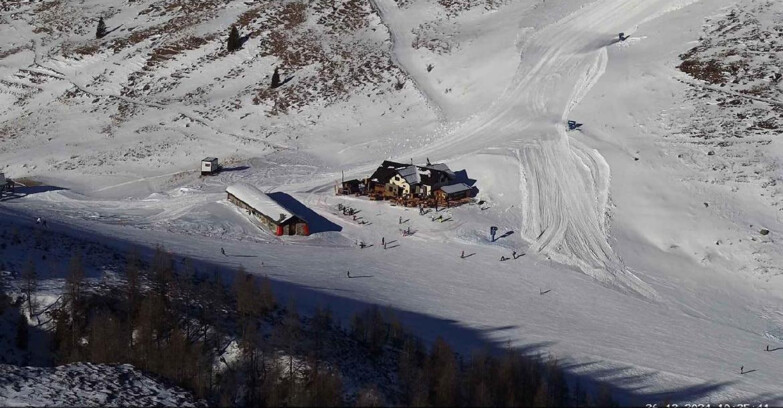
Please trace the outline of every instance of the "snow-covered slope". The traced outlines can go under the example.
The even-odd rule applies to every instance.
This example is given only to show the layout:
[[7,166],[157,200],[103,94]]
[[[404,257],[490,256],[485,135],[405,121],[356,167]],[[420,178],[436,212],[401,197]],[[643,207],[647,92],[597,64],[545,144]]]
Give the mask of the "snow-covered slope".
[[186,391],[161,383],[138,372],[130,365],[109,366],[86,363],[79,363],[54,367],[22,367],[7,365],[0,365],[0,373],[2,377],[0,384],[0,405],[7,406],[155,406],[184,407],[207,406],[204,402],[197,401]]
[[[716,160],[758,160],[759,184],[782,177],[775,164],[780,151],[776,140],[766,149],[734,144],[728,158],[687,141],[687,130],[725,114],[700,104],[702,87],[715,88],[678,70],[682,55],[697,45],[707,16],[722,19],[733,9],[758,9],[765,27],[780,24],[779,14],[755,1],[638,0],[558,1],[404,1],[340,2],[336,9],[316,4],[288,32],[280,28],[302,17],[294,3],[230,3],[195,12],[183,3],[169,1],[54,3],[75,22],[49,33],[38,25],[51,24],[27,2],[2,14],[3,56],[0,66],[4,89],[0,161],[9,177],[32,176],[62,188],[3,202],[5,216],[44,214],[59,231],[77,230],[146,245],[162,243],[175,252],[227,267],[241,266],[301,288],[317,288],[299,303],[306,307],[329,301],[342,306],[353,301],[383,304],[437,319],[411,324],[431,339],[452,320],[492,341],[544,349],[568,360],[575,373],[611,381],[643,402],[781,402],[779,354],[762,351],[783,345],[783,284],[774,272],[783,254],[776,237],[782,233],[775,200],[758,199],[771,188],[710,182]],[[473,178],[485,205],[446,210],[444,223],[381,203],[332,196],[338,178],[365,175],[384,158],[442,161]],[[289,194],[322,216],[321,231],[310,237],[273,238],[225,200],[224,187],[239,181]],[[95,45],[87,19],[102,13],[116,29],[97,50],[80,56],[61,51],[65,45]],[[235,23],[252,35],[241,51],[230,55],[220,50],[227,27]],[[230,170],[210,179],[197,177],[198,159],[213,154],[229,160]],[[265,76],[278,64],[295,79],[271,94]],[[269,49],[282,31],[306,45],[291,54]],[[331,31],[328,21],[363,16],[349,33]],[[343,217],[336,209],[338,202],[358,208],[365,225]],[[486,237],[491,224],[510,234],[492,244]],[[566,132],[566,119],[584,123],[580,131]],[[191,48],[175,44],[189,36],[202,37]],[[465,349],[478,345],[470,339],[452,339]],[[498,261],[515,250],[526,255],[511,261]],[[360,79],[344,83],[345,93],[335,84],[356,73]],[[363,279],[346,279],[345,271],[362,271]],[[380,249],[380,238],[397,241],[388,250]],[[410,225],[415,234],[402,239],[399,230]],[[186,27],[178,31],[159,28],[175,22]],[[359,240],[376,245],[364,250],[353,245]],[[331,52],[307,54],[308,46]],[[130,38],[153,30],[134,44]]]

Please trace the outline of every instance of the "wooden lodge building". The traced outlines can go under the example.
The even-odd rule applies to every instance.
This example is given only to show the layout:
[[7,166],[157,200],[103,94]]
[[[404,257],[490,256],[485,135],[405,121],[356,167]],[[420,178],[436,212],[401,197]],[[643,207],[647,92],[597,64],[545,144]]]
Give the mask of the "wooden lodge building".
[[474,189],[463,183],[455,183],[455,175],[448,166],[442,163],[419,165],[407,164],[389,161],[384,161],[369,177],[363,180],[350,180],[344,181],[338,190],[338,194],[347,194],[368,195],[373,199],[387,199],[396,201],[404,205],[422,205],[429,206],[459,204],[469,199]]
[[237,183],[226,188],[227,197],[230,202],[245,210],[256,218],[262,225],[266,229],[278,236],[285,235],[310,235],[309,227],[306,221],[292,213],[270,198],[267,194],[248,184],[242,183]]

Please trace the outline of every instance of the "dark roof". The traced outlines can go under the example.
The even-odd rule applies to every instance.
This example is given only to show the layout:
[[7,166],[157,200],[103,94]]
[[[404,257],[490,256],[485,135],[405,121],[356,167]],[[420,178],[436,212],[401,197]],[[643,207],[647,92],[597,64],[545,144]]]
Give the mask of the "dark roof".
[[380,167],[389,168],[399,169],[402,168],[409,166],[411,164],[405,164],[397,162],[390,161],[388,160],[384,160],[381,165]]
[[455,175],[447,165],[443,163],[433,163],[435,164],[431,164],[424,166],[422,166],[423,168],[437,171],[445,173],[451,178],[454,178]]
[[408,164],[385,160],[382,163],[370,177],[370,181],[376,181],[382,183],[386,183],[398,174],[410,184],[423,184],[433,186],[441,182],[440,178],[440,174],[445,174],[448,179],[452,180],[455,176],[446,164],[441,163],[437,163],[424,166]]
[[370,177],[370,181],[376,181],[381,183],[385,183],[389,181],[396,173],[396,169],[392,168],[383,167],[379,167]]
[[457,184],[442,186],[440,189],[445,193],[449,195],[458,193],[466,191],[468,191],[472,188],[467,185],[463,183],[459,183]]
[[404,168],[397,171],[398,174],[410,184],[413,185],[421,183],[421,175],[417,166],[409,165]]

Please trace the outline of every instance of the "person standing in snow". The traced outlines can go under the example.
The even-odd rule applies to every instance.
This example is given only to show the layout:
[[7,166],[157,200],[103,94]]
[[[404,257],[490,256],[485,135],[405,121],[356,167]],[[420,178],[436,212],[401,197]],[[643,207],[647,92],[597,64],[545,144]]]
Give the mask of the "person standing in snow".
[[461,257],[463,260],[465,256],[464,251],[464,249],[461,253]]
[[741,374],[744,374],[744,366],[741,366],[741,371],[740,369]]
[[382,241],[381,243],[385,248],[386,243],[385,245],[385,237],[382,237]]
[[398,224],[402,224],[402,218],[400,215],[398,222]]
[[513,259],[517,259],[517,252],[515,251],[513,251],[512,254]]
[[221,252],[225,257],[226,255],[225,249],[221,247]]
[[351,278],[350,273],[350,271],[347,271],[347,277],[350,278]]

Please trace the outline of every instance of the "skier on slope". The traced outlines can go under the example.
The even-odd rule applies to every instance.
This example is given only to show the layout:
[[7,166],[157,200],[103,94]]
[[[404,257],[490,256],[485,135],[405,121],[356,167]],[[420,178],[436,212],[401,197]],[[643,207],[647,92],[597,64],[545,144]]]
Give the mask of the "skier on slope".
[[226,255],[225,249],[221,247],[221,252],[225,257]]

